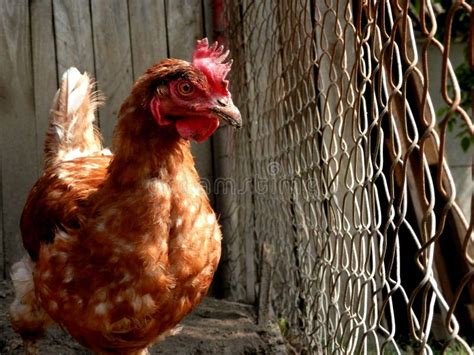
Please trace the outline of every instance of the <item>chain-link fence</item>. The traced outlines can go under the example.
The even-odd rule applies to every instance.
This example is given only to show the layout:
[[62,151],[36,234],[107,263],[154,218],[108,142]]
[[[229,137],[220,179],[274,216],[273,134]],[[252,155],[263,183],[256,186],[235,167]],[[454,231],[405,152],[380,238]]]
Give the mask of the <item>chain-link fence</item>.
[[[474,249],[472,216],[464,216],[456,204],[454,183],[444,153],[448,128],[454,121],[461,128],[461,144],[469,149],[474,130],[471,116],[471,92],[462,90],[449,56],[455,28],[468,24],[460,33],[464,43],[474,40],[469,36],[471,7],[465,0],[452,3],[421,0],[411,1],[309,1],[231,0],[224,2],[224,13],[217,19],[217,29],[227,39],[234,61],[230,87],[245,119],[245,126],[236,136],[222,135],[216,142],[226,154],[218,158],[221,178],[216,181],[220,196],[218,203],[225,235],[222,269],[228,297],[258,303],[260,322],[275,317],[291,348],[300,353],[360,353],[435,352],[442,349],[470,352],[474,330]],[[437,81],[429,74],[435,54],[441,61],[441,80]],[[433,104],[430,93],[441,90],[446,109]],[[465,67],[472,72],[474,58],[467,57]]]

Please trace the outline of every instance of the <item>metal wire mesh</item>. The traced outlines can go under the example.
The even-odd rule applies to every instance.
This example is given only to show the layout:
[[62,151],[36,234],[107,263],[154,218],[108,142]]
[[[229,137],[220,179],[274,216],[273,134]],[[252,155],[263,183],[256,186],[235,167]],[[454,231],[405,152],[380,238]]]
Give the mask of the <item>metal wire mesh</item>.
[[[399,353],[410,350],[430,353],[445,348],[471,352],[474,313],[474,257],[473,222],[468,223],[455,203],[455,189],[444,155],[448,122],[458,115],[472,137],[474,127],[471,118],[460,104],[460,92],[456,76],[449,60],[450,32],[453,17],[462,12],[469,16],[472,9],[465,1],[457,1],[447,13],[446,23],[437,24],[433,1],[299,1],[242,0],[225,2],[225,32],[234,60],[231,82],[235,100],[243,113],[245,125],[241,132],[231,137],[226,157],[229,166],[218,181],[225,238],[223,264],[228,297],[258,302],[263,320],[267,311],[274,312],[291,349],[303,353]],[[429,92],[441,87],[448,109],[438,122]],[[429,78],[430,57],[433,48],[443,59],[441,83]],[[443,41],[436,38],[437,26],[443,26],[446,34]]]

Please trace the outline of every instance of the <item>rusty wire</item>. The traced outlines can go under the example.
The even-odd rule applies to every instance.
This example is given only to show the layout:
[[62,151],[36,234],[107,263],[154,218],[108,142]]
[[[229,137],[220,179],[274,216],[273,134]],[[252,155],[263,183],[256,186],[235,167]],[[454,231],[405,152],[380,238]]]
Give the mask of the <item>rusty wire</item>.
[[[417,14],[408,1],[304,1],[241,0],[226,2],[227,36],[234,58],[231,86],[245,120],[244,130],[232,138],[232,146],[228,153],[233,168],[223,178],[234,187],[225,197],[223,267],[227,282],[227,295],[233,298],[258,303],[260,308],[271,307],[291,348],[300,353],[400,353],[410,350],[429,353],[446,348],[471,352],[472,314],[465,311],[474,301],[473,273],[474,267],[472,218],[463,216],[456,202],[455,188],[445,156],[447,122],[457,115],[473,134],[473,119],[460,104],[460,89],[450,58],[451,29],[454,15],[460,11],[471,13],[472,7],[465,1],[456,1],[449,10],[446,23],[438,24],[431,0],[420,0]],[[437,123],[431,96],[434,90],[440,90],[449,110]],[[442,56],[441,83],[430,77],[431,59],[435,55]],[[437,25],[446,29],[443,41],[436,38]],[[450,245],[451,254],[445,256],[444,249]]]

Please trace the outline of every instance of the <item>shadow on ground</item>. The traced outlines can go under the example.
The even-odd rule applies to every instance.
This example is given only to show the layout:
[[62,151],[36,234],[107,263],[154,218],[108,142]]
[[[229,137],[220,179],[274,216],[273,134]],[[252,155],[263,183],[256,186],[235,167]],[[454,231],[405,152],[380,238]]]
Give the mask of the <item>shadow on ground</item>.
[[[183,329],[179,334],[169,337],[162,342],[157,344],[150,349],[150,354],[286,354],[284,343],[277,328],[267,327],[263,328],[256,325],[256,320],[254,307],[248,305],[209,298],[207,298],[198,308],[181,323]],[[11,328],[8,316],[8,308],[13,298],[13,293],[10,282],[2,281],[0,285],[0,354],[24,354],[21,338]],[[61,355],[84,354],[92,354],[88,350],[76,343],[68,334],[58,327],[52,327],[45,338],[39,342],[40,353],[45,355],[56,354]]]

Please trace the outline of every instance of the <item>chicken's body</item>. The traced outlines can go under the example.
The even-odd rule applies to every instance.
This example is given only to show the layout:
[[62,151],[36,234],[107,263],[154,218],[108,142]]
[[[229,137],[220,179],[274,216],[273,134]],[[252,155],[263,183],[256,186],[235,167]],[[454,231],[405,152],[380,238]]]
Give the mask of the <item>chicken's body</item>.
[[156,129],[160,113],[151,113],[137,101],[140,85],[136,84],[134,91],[122,106],[114,139],[117,154],[113,157],[104,152],[86,129],[90,142],[79,150],[72,144],[46,144],[46,166],[44,174],[31,191],[23,213],[21,226],[24,244],[32,260],[25,259],[14,266],[12,275],[17,292],[17,299],[11,307],[12,325],[26,340],[38,338],[52,319],[64,327],[81,343],[100,353],[134,353],[146,349],[148,345],[173,329],[179,321],[195,307],[207,291],[219,261],[221,233],[214,213],[195,169],[189,141],[178,136],[184,130],[172,130],[168,128]]

